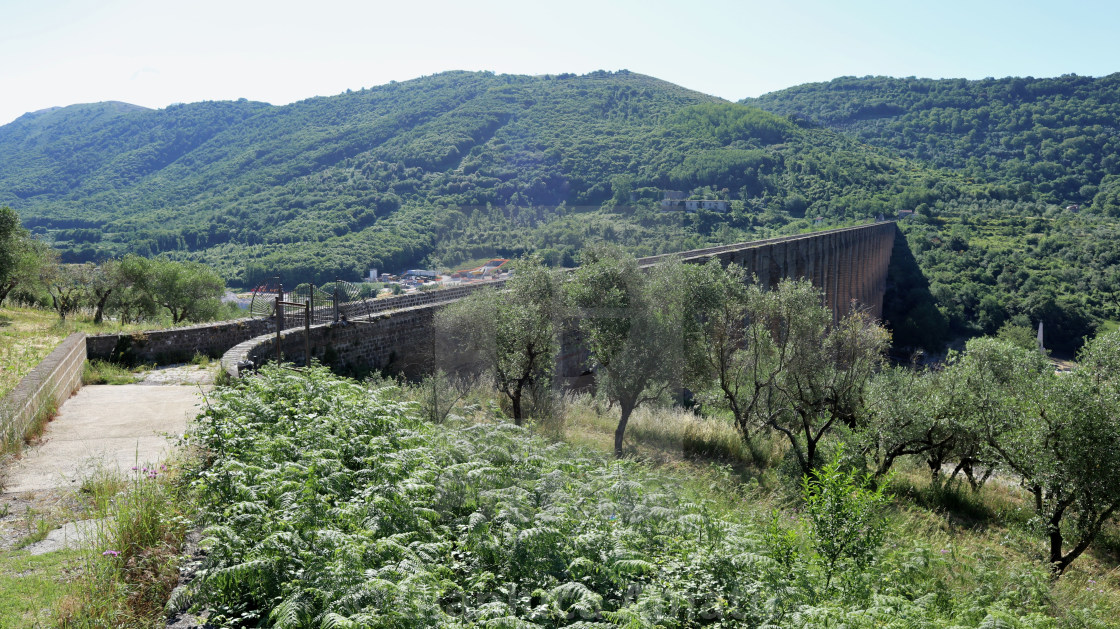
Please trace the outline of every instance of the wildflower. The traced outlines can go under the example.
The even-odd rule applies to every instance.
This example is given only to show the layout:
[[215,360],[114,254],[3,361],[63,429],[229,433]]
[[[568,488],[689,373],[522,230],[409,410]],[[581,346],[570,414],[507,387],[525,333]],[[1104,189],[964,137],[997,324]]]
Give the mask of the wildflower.
[[120,555],[120,551],[114,550],[107,550],[102,553],[103,556],[107,556],[116,557]]

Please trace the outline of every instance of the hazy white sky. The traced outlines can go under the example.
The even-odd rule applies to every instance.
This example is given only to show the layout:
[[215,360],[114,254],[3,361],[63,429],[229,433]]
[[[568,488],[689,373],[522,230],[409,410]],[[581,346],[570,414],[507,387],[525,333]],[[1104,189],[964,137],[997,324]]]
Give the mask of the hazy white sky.
[[27,111],[77,103],[118,100],[156,108],[179,102],[244,98],[279,104],[456,69],[532,74],[628,69],[732,100],[804,83],[849,75],[952,77],[1054,76],[1067,73],[1097,76],[1120,71],[1120,1],[863,0],[693,0],[689,2],[584,0],[544,3],[522,0],[429,1],[257,0],[0,0],[0,125]]

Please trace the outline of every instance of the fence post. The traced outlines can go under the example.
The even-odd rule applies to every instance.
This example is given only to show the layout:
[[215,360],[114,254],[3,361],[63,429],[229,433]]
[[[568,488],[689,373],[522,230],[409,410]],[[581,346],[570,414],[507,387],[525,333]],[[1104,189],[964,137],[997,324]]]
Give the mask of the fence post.
[[283,327],[283,312],[280,298],[278,297],[275,304],[277,321],[276,328],[276,338],[275,342],[276,346],[276,361],[278,365],[282,362],[281,345],[281,334]]
[[311,307],[311,299],[305,301],[305,367],[311,367],[310,335],[311,319],[312,314]]
[[339,283],[339,279],[336,277],[333,287],[333,320],[336,324],[339,320],[339,289],[338,287]]

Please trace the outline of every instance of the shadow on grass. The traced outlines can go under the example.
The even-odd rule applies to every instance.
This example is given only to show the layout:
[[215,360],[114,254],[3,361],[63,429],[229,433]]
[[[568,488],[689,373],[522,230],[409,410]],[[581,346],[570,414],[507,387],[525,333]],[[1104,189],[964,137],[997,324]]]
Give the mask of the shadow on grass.
[[1010,488],[1000,486],[994,482],[986,485],[979,491],[975,491],[961,481],[934,483],[924,479],[920,481],[909,475],[898,475],[891,481],[890,492],[909,501],[918,506],[942,515],[955,525],[971,529],[986,529],[990,527],[1028,526],[1033,512],[1017,497],[1013,495]]

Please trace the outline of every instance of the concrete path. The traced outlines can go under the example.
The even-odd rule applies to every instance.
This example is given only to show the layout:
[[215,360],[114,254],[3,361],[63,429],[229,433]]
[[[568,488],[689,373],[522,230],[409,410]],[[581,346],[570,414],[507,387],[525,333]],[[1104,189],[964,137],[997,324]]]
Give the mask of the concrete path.
[[[75,491],[81,488],[83,481],[103,472],[131,474],[134,466],[157,465],[166,458],[191,419],[197,415],[204,403],[199,384],[208,389],[215,369],[187,365],[148,372],[140,383],[128,385],[86,385],[64,403],[36,445],[25,448],[21,455],[0,469],[0,550],[9,549],[30,531],[33,520],[48,520],[55,526],[80,518],[81,506],[76,500]],[[45,548],[27,548],[33,552],[49,551],[59,545],[40,542]],[[63,527],[58,534],[71,539],[81,537]]]
[[133,384],[129,385],[92,385],[83,387],[62,406],[56,418],[48,426],[40,445],[29,449],[9,469],[4,484],[4,494],[56,489],[79,483],[100,467],[108,471],[128,472],[133,466],[157,463],[165,458],[173,441],[183,434],[188,421],[196,415],[202,402],[197,388],[185,386],[151,386]]

